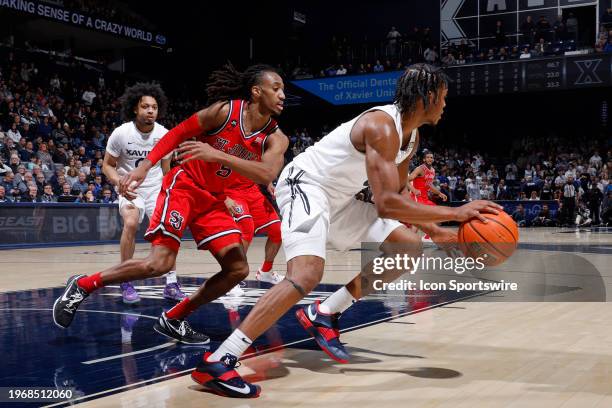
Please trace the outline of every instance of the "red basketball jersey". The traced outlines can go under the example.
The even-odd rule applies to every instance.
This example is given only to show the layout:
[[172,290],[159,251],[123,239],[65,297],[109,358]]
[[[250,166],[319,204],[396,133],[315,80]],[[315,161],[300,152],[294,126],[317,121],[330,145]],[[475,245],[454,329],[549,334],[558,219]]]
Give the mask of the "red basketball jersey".
[[426,198],[429,191],[429,188],[433,181],[435,176],[435,171],[432,166],[430,170],[425,164],[421,165],[423,172],[423,176],[416,177],[413,181],[413,187],[421,191],[421,196],[422,194]]
[[[224,124],[214,131],[199,136],[198,140],[209,144],[216,149],[245,160],[260,161],[264,150],[266,138],[279,128],[277,122],[272,118],[260,129],[248,135],[244,131],[242,121],[243,111],[246,107],[246,100],[231,100],[229,104],[229,112]],[[209,191],[215,193],[222,192],[226,189],[243,189],[251,186],[255,183],[246,177],[218,163],[211,163],[198,160],[193,160],[182,165],[185,170],[197,184]]]

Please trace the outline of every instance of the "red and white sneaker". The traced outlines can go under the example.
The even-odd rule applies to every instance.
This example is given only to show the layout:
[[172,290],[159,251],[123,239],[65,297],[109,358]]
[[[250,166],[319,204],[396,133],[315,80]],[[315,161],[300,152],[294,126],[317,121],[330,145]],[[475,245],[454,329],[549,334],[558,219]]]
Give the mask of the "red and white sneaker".
[[207,352],[192,373],[191,378],[215,394],[227,397],[236,398],[254,398],[258,397],[261,391],[261,387],[252,384],[245,381],[235,369],[238,365],[238,358],[228,353],[219,362],[211,362],[207,361],[208,357],[213,353]]

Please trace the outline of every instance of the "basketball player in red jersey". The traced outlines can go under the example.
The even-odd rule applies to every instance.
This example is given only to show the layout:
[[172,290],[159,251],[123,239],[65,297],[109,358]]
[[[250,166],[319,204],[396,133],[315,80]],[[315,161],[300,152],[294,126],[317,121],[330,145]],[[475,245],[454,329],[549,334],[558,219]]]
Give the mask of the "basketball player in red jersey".
[[[433,181],[435,178],[435,170],[433,167],[434,157],[432,152],[425,150],[423,154],[423,164],[422,164],[412,171],[408,178],[408,183],[407,185],[410,190],[410,196],[413,200],[425,205],[435,206],[436,205],[429,197],[429,191],[440,197],[443,201],[447,201],[447,196],[433,185]],[[431,237],[427,234],[422,238],[426,242],[432,242]]]
[[[185,228],[189,227],[199,249],[209,249],[221,265],[221,271],[207,280],[196,292],[162,315],[156,325],[156,331],[183,342],[194,344],[205,344],[210,341],[208,337],[190,328],[185,317],[198,307],[223,295],[248,275],[248,265],[242,244],[240,231],[224,204],[224,188],[239,173],[257,183],[267,185],[274,180],[284,164],[284,153],[288,146],[288,140],[271,116],[282,113],[285,96],[283,80],[272,67],[263,65],[252,66],[244,72],[239,72],[229,65],[216,73],[207,87],[209,98],[213,103],[168,132],[136,169],[124,176],[120,184],[120,193],[133,192],[145,178],[149,169],[162,158],[182,143],[179,149],[181,164],[165,176],[154,214],[145,238],[153,244],[148,258],[130,260],[90,276],[78,275],[71,278],[62,296],[55,301],[53,315],[55,324],[68,328],[78,307],[91,292],[106,285],[164,275],[174,263]],[[199,140],[185,142],[194,136]]]

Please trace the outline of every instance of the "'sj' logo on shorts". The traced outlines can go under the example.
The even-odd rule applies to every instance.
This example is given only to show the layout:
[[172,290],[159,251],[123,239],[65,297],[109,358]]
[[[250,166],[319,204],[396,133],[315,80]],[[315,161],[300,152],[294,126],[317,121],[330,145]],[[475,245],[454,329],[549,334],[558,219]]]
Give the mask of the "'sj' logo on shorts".
[[174,210],[170,212],[170,217],[169,222],[172,227],[177,230],[180,230],[184,221],[184,218],[178,211]]

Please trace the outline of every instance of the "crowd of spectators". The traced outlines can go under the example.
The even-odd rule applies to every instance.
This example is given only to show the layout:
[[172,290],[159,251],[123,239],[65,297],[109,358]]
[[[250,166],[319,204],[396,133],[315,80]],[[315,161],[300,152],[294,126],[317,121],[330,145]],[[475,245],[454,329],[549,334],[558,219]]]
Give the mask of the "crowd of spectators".
[[[121,123],[119,98],[125,87],[125,82],[102,68],[84,64],[72,59],[65,59],[48,55],[43,56],[25,51],[17,51],[11,48],[0,48],[0,202],[56,202],[111,203],[117,201],[116,193],[107,182],[102,170],[103,159],[106,141],[114,129]],[[167,126],[173,126],[195,108],[190,103],[172,104],[163,122]]]
[[[528,15],[520,25],[518,32],[507,32],[502,20],[498,20],[487,39],[482,41],[479,48],[474,42],[462,40],[458,43],[452,43],[441,51],[432,40],[431,29],[415,27],[403,34],[393,26],[382,41],[374,46],[362,43],[354,44],[345,37],[340,40],[334,36],[331,41],[328,63],[318,69],[307,65],[299,65],[291,70],[291,76],[296,79],[300,79],[370,73],[399,70],[408,65],[418,62],[425,62],[447,66],[486,62],[515,60],[560,55],[580,47],[580,29],[577,18],[570,12],[567,17],[557,16],[554,21],[550,21],[543,15],[536,20]],[[612,8],[607,11],[609,17],[604,16],[600,24],[599,39],[595,45],[582,48],[598,52],[612,52]]]
[[[440,144],[440,151],[433,147],[435,160],[436,178],[435,185],[452,201],[464,202],[480,199],[522,201],[553,201],[559,210],[554,215],[548,204],[542,204],[541,213],[534,217],[527,217],[524,206],[519,203],[513,216],[521,226],[586,225],[610,224],[612,215],[612,186],[609,182],[609,174],[612,168],[612,150],[606,150],[605,144],[594,139],[589,143],[576,143],[577,138],[564,138],[554,135],[536,138],[526,137],[515,141],[510,156],[505,160],[491,157],[485,152],[464,148],[446,141]],[[313,139],[307,129],[297,129],[290,133],[291,144],[287,154],[288,160],[303,151],[329,132],[329,126],[325,126]],[[419,159],[415,157],[412,168],[419,165]]]

